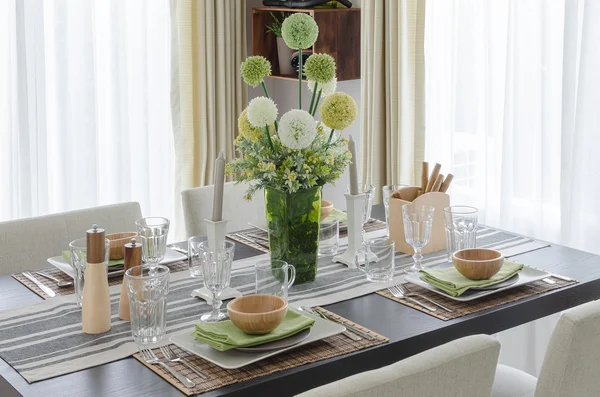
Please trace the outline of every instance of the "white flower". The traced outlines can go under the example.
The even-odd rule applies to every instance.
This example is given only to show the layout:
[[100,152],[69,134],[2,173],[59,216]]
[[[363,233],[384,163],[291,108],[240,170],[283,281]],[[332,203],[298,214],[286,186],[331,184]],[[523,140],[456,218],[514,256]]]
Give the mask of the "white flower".
[[293,109],[284,114],[281,118],[279,124],[279,129],[278,133],[282,143],[287,147],[291,149],[301,149],[309,146],[317,136],[316,123],[313,117],[306,111],[297,109]]
[[264,97],[258,97],[251,100],[247,108],[247,116],[248,120],[253,127],[262,129],[271,124],[276,120],[278,113],[277,107],[272,99]]
[[[317,90],[321,90],[321,97],[325,97],[335,92],[336,92],[337,84],[337,79],[338,78],[334,77],[332,79],[325,83],[320,84],[317,86]],[[311,80],[308,80],[308,87],[311,92],[314,90],[315,85],[315,81]]]

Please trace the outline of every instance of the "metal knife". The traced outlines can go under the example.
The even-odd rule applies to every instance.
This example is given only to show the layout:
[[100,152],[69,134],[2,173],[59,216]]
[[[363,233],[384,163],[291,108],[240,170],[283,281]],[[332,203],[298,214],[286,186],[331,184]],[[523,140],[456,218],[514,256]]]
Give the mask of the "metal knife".
[[37,285],[44,293],[50,297],[55,297],[56,293],[51,289],[43,284],[28,272],[23,272],[22,274],[28,279]]
[[337,323],[346,327],[347,328],[353,333],[357,334],[369,340],[374,340],[377,338],[376,337],[365,332],[364,331],[349,324],[344,323],[323,313],[318,310],[314,310],[318,313],[330,321]]
[[240,238],[249,242],[263,247],[268,249],[269,247],[265,244],[260,241],[254,240],[245,236],[244,235],[240,233],[236,233],[235,235]]

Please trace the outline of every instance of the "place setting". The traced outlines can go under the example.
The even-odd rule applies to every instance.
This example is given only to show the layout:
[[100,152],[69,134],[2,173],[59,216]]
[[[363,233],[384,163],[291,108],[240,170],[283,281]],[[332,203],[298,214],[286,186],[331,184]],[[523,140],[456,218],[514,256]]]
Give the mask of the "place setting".
[[[136,225],[137,231],[106,234],[105,249],[107,253],[107,275],[109,285],[121,285],[125,272],[125,246],[135,239],[146,247],[144,251],[148,253],[152,249],[161,255],[157,258],[147,254],[142,261],[148,264],[157,263],[169,266],[172,272],[187,270],[187,255],[174,248],[166,246],[166,237],[169,227],[169,220],[161,217],[148,217],[137,220]],[[70,242],[68,247],[61,254],[47,259],[50,266],[31,271],[13,274],[12,277],[19,281],[42,298],[46,299],[62,295],[76,294],[79,300],[83,289],[85,268],[87,253],[87,238],[83,237]],[[149,244],[160,244],[155,248],[150,248]]]
[[[136,331],[131,329],[140,351],[133,356],[186,394],[192,395],[241,381],[373,346],[387,342],[387,338],[319,307],[305,306],[290,302],[289,298],[296,279],[296,268],[284,261],[272,259],[252,260],[252,272],[249,276],[246,266],[232,270],[236,244],[216,235],[214,249],[207,236],[192,236],[188,241],[190,275],[197,280],[202,279],[203,288],[208,291],[211,310],[198,316],[190,326],[163,337],[167,344],[155,347],[158,340],[149,340],[135,337]],[[236,297],[226,304],[222,301],[232,297],[223,293],[231,289]],[[248,289],[247,284],[249,280],[253,281],[252,289]],[[196,292],[195,297],[205,297]]]
[[[378,292],[381,295],[443,320],[448,320],[487,309],[576,283],[573,279],[543,271],[533,266],[511,261],[510,256],[546,247],[545,243],[523,239],[516,235],[478,225],[478,209],[468,206],[449,206],[449,196],[445,192],[443,176],[439,174],[442,165],[436,164],[431,175],[427,175],[429,163],[424,163],[422,185],[418,187],[399,187],[397,191],[390,193],[390,236],[400,243],[395,245],[400,252],[412,257],[413,264],[404,268],[406,275],[402,281]],[[451,174],[445,179],[451,182],[453,178]]]

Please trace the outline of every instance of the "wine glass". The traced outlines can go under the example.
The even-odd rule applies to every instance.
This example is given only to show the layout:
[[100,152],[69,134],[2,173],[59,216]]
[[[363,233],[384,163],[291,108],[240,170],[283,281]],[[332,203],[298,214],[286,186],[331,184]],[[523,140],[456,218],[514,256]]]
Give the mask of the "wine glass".
[[145,263],[150,269],[150,272],[153,273],[153,271],[164,258],[165,255],[170,222],[168,219],[161,217],[147,217],[138,220],[135,222],[142,246],[142,256]]
[[199,243],[198,247],[199,251],[199,258],[205,287],[213,294],[212,303],[212,311],[201,316],[201,321],[206,322],[217,322],[227,318],[227,314],[219,310],[222,304],[220,297],[223,290],[229,286],[230,282],[231,270],[234,255],[235,243],[228,241],[223,241],[221,245],[215,249],[209,247],[208,241],[204,241]]
[[429,205],[425,205],[407,204],[402,207],[403,219],[406,242],[413,247],[414,251],[413,260],[414,258],[414,265],[404,271],[409,274],[414,274],[424,269],[421,263],[423,256],[421,252],[423,247],[430,241],[434,211],[434,207]]

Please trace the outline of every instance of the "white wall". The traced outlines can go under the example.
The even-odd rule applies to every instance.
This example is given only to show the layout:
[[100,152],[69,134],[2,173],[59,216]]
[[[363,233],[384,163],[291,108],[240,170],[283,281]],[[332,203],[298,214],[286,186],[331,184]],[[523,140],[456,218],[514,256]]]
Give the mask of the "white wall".
[[[269,93],[278,106],[279,114],[281,115],[290,110],[298,107],[298,82],[270,78],[266,78],[266,83]],[[331,185],[325,186],[323,192],[323,198],[333,201],[335,206],[340,209],[345,210],[345,202],[344,193],[349,182],[348,171],[337,181],[335,186]],[[337,91],[344,92],[352,96],[355,100],[359,109],[361,105],[360,84],[360,80],[352,80],[346,81],[338,82]],[[262,0],[246,0],[247,12],[247,49],[248,55],[251,55],[251,48],[252,32],[251,28],[252,22],[251,14],[254,7],[262,7]],[[353,126],[342,132],[347,138],[350,133],[357,143],[358,157],[360,158],[361,143],[360,124],[360,111],[359,116]],[[306,84],[303,84],[302,99],[304,109],[307,109],[310,102],[311,94]],[[262,87],[253,88],[250,87],[248,93],[250,101],[255,97],[263,95]],[[360,7],[360,1],[353,1],[353,7]],[[318,120],[318,111],[316,116]]]

